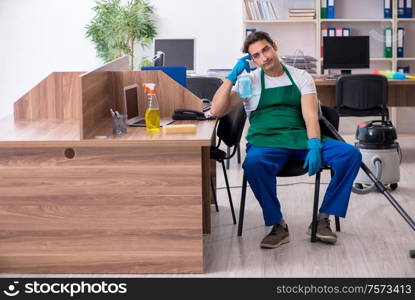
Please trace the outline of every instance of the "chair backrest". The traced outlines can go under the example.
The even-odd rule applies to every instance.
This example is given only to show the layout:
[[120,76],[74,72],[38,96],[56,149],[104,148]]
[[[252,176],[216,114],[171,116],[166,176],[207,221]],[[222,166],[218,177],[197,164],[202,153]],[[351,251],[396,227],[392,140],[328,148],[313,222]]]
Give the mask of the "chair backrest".
[[359,116],[379,115],[379,111],[378,113],[372,109],[381,109],[381,115],[383,116],[387,115],[388,94],[388,84],[386,76],[371,74],[356,74],[354,75],[348,75],[342,76],[337,80],[336,87],[336,103],[337,109],[340,115]]
[[198,76],[200,77],[187,77],[187,89],[197,96],[202,99],[207,99],[212,100],[214,95],[219,87],[221,86],[222,82],[222,80],[218,78],[214,77],[202,77]]
[[226,115],[219,119],[218,122],[217,135],[219,139],[219,142],[222,141],[229,147],[232,147],[238,145],[240,141],[246,120],[246,115],[243,103],[240,103],[239,105]]
[[[339,127],[339,115],[336,109],[329,107],[325,106],[321,106],[321,112],[324,118],[330,122],[337,131]],[[336,138],[322,121],[319,122],[320,126],[321,134],[336,139]]]

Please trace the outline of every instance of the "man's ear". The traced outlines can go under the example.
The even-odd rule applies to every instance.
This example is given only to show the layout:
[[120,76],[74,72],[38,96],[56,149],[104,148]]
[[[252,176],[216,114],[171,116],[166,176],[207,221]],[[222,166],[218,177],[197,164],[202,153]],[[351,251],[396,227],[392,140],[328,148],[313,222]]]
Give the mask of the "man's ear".
[[272,45],[273,48],[276,52],[277,50],[278,49],[276,44],[275,41]]

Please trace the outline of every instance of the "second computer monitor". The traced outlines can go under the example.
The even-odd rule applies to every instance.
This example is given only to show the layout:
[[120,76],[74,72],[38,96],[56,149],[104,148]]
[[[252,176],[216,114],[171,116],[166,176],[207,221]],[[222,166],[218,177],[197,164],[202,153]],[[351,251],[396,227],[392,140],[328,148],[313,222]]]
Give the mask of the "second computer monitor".
[[188,71],[194,71],[195,67],[195,49],[195,39],[154,39],[154,51],[155,55],[158,51],[164,52],[164,66],[185,66]]
[[350,69],[361,68],[370,68],[369,55],[369,36],[350,36],[348,37],[324,37],[323,44],[323,69],[342,69],[342,73],[351,73]]

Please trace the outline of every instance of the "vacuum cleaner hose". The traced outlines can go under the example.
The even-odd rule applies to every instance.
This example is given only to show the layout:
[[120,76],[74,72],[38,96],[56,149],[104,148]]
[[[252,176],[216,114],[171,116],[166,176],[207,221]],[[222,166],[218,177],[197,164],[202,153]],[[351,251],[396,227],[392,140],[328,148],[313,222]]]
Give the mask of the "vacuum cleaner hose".
[[[380,158],[379,157],[375,157],[372,161],[372,162],[375,167],[375,175],[377,180],[380,181],[380,180],[382,173],[382,162]],[[366,187],[360,188],[359,188],[354,185],[351,190],[355,193],[360,194],[365,194],[370,192],[376,188],[376,185],[373,183]]]

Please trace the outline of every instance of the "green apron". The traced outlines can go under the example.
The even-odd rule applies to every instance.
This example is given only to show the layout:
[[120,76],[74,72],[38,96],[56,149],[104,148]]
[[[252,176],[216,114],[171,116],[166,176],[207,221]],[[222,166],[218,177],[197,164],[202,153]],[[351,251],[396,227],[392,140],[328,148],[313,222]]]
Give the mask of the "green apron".
[[[261,94],[257,109],[250,114],[250,125],[247,137],[247,141],[255,146],[268,147],[278,147],[290,149],[307,149],[307,140],[308,140],[306,128],[301,109],[301,93],[285,66],[283,65],[285,71],[292,84],[288,86],[277,87],[273,88],[265,89],[264,73],[261,69]],[[328,140],[328,137],[322,136],[322,141]]]

